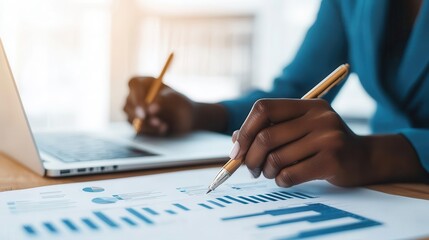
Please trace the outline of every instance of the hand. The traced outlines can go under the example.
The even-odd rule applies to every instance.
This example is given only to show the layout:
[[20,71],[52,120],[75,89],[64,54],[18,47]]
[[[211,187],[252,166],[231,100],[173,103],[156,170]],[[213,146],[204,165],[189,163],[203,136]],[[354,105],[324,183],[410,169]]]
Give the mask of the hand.
[[129,82],[129,94],[127,98],[126,103],[123,109],[127,115],[128,120],[131,124],[135,118],[139,118],[143,120],[143,125],[140,133],[144,134],[161,136],[170,135],[178,135],[187,133],[194,130],[206,130],[222,132],[226,129],[227,116],[226,111],[221,105],[217,104],[198,103],[193,101],[184,95],[174,90],[166,85],[163,85],[155,100],[149,106],[145,102],[145,98],[149,89],[155,78],[149,77],[134,77]]
[[195,113],[196,103],[185,96],[165,85],[162,88],[152,104],[146,105],[145,98],[155,78],[149,77],[134,77],[129,82],[129,94],[124,109],[130,123],[136,118],[139,118],[143,120],[143,125],[140,133],[152,135],[183,134],[192,130],[195,124]]
[[261,173],[267,178],[271,179],[275,178],[277,185],[284,187],[288,187],[315,179],[324,179],[338,186],[355,186],[373,183],[391,181],[414,180],[426,174],[420,164],[413,149],[404,137],[400,135],[372,136],[359,136],[353,133],[326,101],[322,100],[267,99],[256,102],[240,130],[235,132],[232,139],[236,142],[230,157],[235,158],[244,157],[245,163],[253,175],[258,178]]

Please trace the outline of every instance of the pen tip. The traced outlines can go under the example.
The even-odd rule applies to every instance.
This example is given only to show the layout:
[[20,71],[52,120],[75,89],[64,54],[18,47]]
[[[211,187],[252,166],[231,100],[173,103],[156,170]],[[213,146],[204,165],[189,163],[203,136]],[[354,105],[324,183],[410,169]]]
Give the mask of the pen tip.
[[213,190],[209,189],[206,194],[208,194]]

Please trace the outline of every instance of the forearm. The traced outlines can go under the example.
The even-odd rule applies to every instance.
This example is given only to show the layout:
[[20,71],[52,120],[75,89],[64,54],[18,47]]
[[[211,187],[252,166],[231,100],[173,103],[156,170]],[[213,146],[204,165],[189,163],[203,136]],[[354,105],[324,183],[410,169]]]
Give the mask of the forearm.
[[227,110],[224,106],[220,104],[200,103],[195,103],[194,129],[195,130],[205,130],[217,132],[225,132],[227,128],[228,116]]
[[407,139],[402,134],[398,134],[394,135],[372,135],[363,137],[367,149],[369,164],[371,168],[370,174],[372,179],[376,182],[426,181],[425,180],[429,179],[429,175],[422,166],[413,147]]

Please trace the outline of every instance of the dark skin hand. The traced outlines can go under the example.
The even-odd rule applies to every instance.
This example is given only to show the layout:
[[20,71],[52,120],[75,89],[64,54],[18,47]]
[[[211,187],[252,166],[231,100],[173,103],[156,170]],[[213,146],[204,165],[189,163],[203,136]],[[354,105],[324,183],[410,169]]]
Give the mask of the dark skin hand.
[[[409,181],[423,181],[429,177],[421,165],[413,148],[405,137],[399,134],[360,136],[353,133],[326,101],[317,99],[311,100],[287,99],[266,99],[256,102],[241,128],[233,134],[233,142],[238,142],[240,147],[236,158],[244,157],[245,163],[254,176],[258,178],[261,174],[270,179],[274,179],[279,186],[286,187],[317,179],[323,179],[339,186],[359,186],[375,183]],[[155,78],[147,77],[137,77],[130,80],[130,92],[124,109],[130,123],[136,116],[136,109],[140,107],[143,113],[144,125],[141,133],[160,136],[182,134],[195,130],[207,130],[221,132],[225,131],[228,117],[226,111],[222,105],[195,102],[167,86],[163,86],[157,97],[152,104],[146,106],[144,101],[148,88]]]
[[256,178],[263,174],[266,178],[275,179],[278,186],[289,187],[312,180],[323,179],[335,185],[347,187],[394,181],[420,181],[428,177],[410,143],[401,134],[385,135],[359,136],[353,133],[326,101],[317,99],[311,100],[285,99],[267,99],[256,102],[240,130],[233,133],[233,140],[238,142],[239,150],[235,158],[244,157],[244,161],[250,171]]
[[181,135],[196,130],[205,130],[221,132],[225,131],[226,127],[227,119],[226,111],[222,105],[216,104],[199,103],[193,101],[182,94],[164,84],[153,103],[146,105],[145,100],[146,95],[151,85],[155,79],[152,77],[134,77],[129,82],[129,94],[127,98],[126,103],[123,109],[127,115],[128,122],[132,123],[133,119],[137,117],[144,119],[141,134],[160,136],[173,135]]

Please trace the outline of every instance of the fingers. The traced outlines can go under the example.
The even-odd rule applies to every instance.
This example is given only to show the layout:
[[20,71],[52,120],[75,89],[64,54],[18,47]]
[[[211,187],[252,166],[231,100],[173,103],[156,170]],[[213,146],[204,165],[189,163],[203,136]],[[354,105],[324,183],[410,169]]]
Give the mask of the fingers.
[[308,134],[311,128],[306,120],[301,117],[289,121],[276,124],[266,128],[260,131],[256,136],[251,144],[247,153],[245,157],[245,162],[247,166],[252,172],[257,173],[255,177],[259,176],[261,169],[270,153],[281,146],[284,146],[303,137]]
[[247,152],[258,133],[263,129],[269,126],[280,122],[289,121],[302,116],[308,112],[315,104],[328,104],[322,100],[310,100],[288,99],[264,99],[256,102],[253,107],[242,126],[238,135],[237,140],[239,142],[240,148],[237,152],[236,156],[229,156],[232,158],[238,158],[243,156]]
[[331,171],[332,166],[326,163],[321,155],[322,154],[318,154],[302,161],[289,167],[282,169],[279,173],[275,178],[276,184],[281,187],[289,187],[313,180],[326,179]]
[[280,172],[283,169],[298,163],[317,154],[320,150],[317,141],[310,133],[302,138],[287,145],[281,147],[271,152],[266,156],[266,160],[263,166],[262,172],[266,178],[271,179],[275,178]]
[[168,87],[165,87],[160,93],[157,100],[158,106],[156,105],[151,106],[150,111],[155,114],[166,123],[166,126],[161,128],[168,134],[171,135],[180,135],[188,132],[192,129],[193,121],[193,115],[192,110],[187,98]]
[[129,82],[129,101],[130,105],[133,105],[135,109],[135,116],[143,120],[146,116],[145,110],[147,104],[145,101],[146,96],[148,91],[149,91],[151,85],[155,79],[151,77],[133,77]]
[[148,134],[165,135],[178,135],[189,132],[196,126],[195,103],[185,96],[172,89],[166,85],[162,85],[162,87],[156,95],[156,97],[149,104],[145,99],[148,91],[152,91],[152,86],[153,78],[133,78],[130,82],[130,94],[124,109],[128,116],[129,121],[136,117],[142,120],[142,133]]
[[146,96],[152,84],[155,79],[151,77],[133,77],[129,82],[129,95],[123,110],[124,110],[127,115],[128,122],[132,123],[135,118],[138,118],[144,120],[141,129],[140,133],[152,135],[165,135],[168,130],[168,126],[166,122],[161,120],[159,116],[160,109],[160,105],[156,101],[148,105],[145,101]]
[[275,180],[279,186],[288,187],[315,179],[340,179],[336,182],[347,182],[342,180],[346,178],[350,179],[359,166],[359,161],[352,161],[348,159],[361,159],[355,157],[352,150],[359,144],[354,134],[344,123],[341,118],[329,105],[325,100],[301,100],[282,99],[278,100],[263,100],[256,103],[239,131],[233,134],[234,147],[231,153],[231,158],[244,157],[245,163],[256,178],[263,172],[264,176]]
[[156,117],[153,118],[149,118],[145,120],[140,133],[142,134],[149,135],[159,136],[163,136],[167,135],[169,129],[167,123]]
[[155,103],[151,103],[147,108],[148,114],[154,116],[159,114],[160,109],[160,105],[158,103],[154,102]]
[[144,119],[146,116],[146,114],[143,108],[143,107],[140,106],[136,106],[135,109],[135,116],[140,119]]
[[[166,135],[168,128],[167,123],[161,120],[159,116],[159,111],[160,107],[156,102],[148,106],[147,111],[139,114],[139,109],[130,103],[129,99],[128,97],[127,103],[124,107],[124,111],[127,115],[127,121],[132,124],[135,118],[139,118],[142,119],[142,125],[141,129],[139,133],[153,135]],[[141,114],[145,114],[143,118]]]
[[160,116],[160,110],[161,108],[159,104],[160,103],[154,102],[147,107],[147,113],[146,111],[147,116],[145,120],[144,121],[145,124],[143,125],[141,133],[151,135],[157,135],[162,136],[167,134],[168,126],[168,125]]
[[129,82],[129,91],[130,91],[129,95],[131,103],[135,105],[136,106],[144,107],[145,105],[145,98],[149,90],[151,85],[155,79],[151,77],[133,77]]

